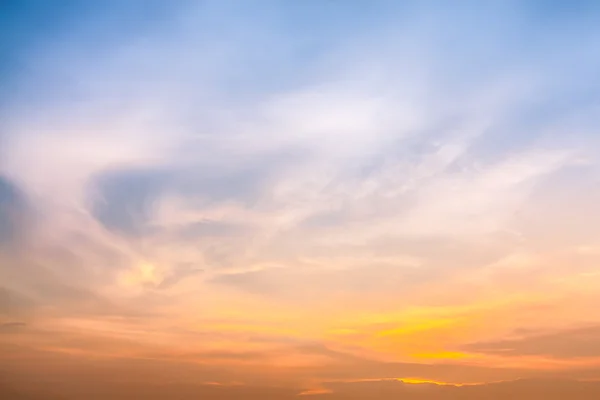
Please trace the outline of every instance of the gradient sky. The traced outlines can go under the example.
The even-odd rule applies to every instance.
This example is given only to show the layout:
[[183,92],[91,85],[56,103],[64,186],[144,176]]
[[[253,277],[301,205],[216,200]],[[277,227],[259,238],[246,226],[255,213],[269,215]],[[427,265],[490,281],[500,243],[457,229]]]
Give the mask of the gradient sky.
[[130,393],[169,391],[165,398],[234,398],[289,399],[302,395],[335,399],[351,396],[447,399],[457,390],[466,398],[502,398],[513,389],[530,399],[578,395],[577,399],[598,398],[600,383],[571,381],[600,379],[600,1],[241,1],[66,1],[3,0],[0,4],[0,355],[0,375],[12,386],[34,386],[70,398],[94,398],[91,394],[112,389],[111,398],[131,398]]

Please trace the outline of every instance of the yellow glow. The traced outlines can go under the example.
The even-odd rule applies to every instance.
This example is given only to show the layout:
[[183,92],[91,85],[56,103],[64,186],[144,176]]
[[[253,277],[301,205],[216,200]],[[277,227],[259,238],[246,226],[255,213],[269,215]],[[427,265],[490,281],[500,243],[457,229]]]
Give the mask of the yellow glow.
[[309,389],[298,393],[298,396],[307,396],[314,395],[329,394],[333,393],[333,391],[328,389],[320,388],[316,388],[318,389]]
[[415,334],[434,330],[451,326],[456,324],[458,320],[451,318],[447,318],[443,319],[436,319],[420,321],[417,321],[413,323],[409,323],[401,327],[383,331],[378,333],[377,336],[385,337],[392,336],[398,336],[411,335]]
[[120,281],[121,285],[128,287],[133,287],[146,284],[159,284],[162,278],[159,274],[156,267],[152,264],[145,262],[143,262],[134,268],[129,270],[122,273],[120,277]]
[[466,353],[459,352],[441,351],[443,352],[427,353],[421,353],[411,354],[412,357],[422,359],[438,359],[457,360],[461,359],[470,358],[474,356]]
[[399,378],[398,380],[408,384],[430,384],[441,385],[458,386],[462,386],[462,384],[458,384],[442,382],[428,379],[416,378]]

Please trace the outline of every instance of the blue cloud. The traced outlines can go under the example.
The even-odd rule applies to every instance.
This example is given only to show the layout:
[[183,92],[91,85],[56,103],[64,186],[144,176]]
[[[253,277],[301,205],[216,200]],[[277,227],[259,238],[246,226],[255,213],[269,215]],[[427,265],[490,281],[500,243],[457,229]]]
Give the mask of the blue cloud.
[[26,228],[27,217],[29,216],[29,208],[25,196],[16,185],[6,178],[0,176],[0,243],[16,240],[19,235],[23,233]]
[[167,186],[169,178],[169,173],[161,170],[123,169],[105,172],[95,178],[92,183],[92,189],[94,193],[91,205],[91,211],[95,218],[106,228],[127,235],[141,235],[148,229],[151,222],[153,207],[160,198]]

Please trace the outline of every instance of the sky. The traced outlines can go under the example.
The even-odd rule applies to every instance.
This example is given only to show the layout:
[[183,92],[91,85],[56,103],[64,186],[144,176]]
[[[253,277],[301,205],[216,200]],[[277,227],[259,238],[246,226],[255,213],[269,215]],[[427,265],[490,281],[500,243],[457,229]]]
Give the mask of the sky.
[[199,0],[147,1],[7,0],[0,2],[0,393],[23,399],[129,399],[135,397],[174,399],[405,399],[598,399],[600,392],[600,4],[594,1],[395,1],[321,0],[293,1]]

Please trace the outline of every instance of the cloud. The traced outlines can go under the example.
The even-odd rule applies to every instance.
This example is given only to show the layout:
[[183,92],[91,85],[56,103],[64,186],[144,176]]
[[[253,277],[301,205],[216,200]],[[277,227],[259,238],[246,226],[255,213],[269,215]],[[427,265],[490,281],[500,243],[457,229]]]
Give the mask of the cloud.
[[24,193],[19,189],[17,185],[12,182],[8,179],[0,175],[0,244],[15,241],[19,238],[23,238],[24,233],[31,221],[31,209]]
[[181,228],[178,234],[182,239],[187,240],[216,237],[225,237],[243,234],[248,232],[249,228],[243,225],[237,225],[232,223],[209,220],[209,219],[191,223]]
[[26,323],[22,322],[2,322],[4,323],[0,323],[0,333],[5,332],[11,333],[13,332],[17,332],[26,327],[27,325]]
[[[353,384],[351,380],[408,378],[467,382],[540,376],[598,377],[593,362],[595,330],[564,330],[594,320],[598,281],[593,275],[600,248],[596,235],[598,188],[598,29],[587,6],[545,7],[506,3],[445,5],[374,3],[370,5],[298,3],[181,2],[157,5],[107,3],[59,8],[11,9],[18,21],[37,21],[10,51],[9,69],[0,71],[0,86],[10,82],[10,93],[0,98],[0,313],[7,323],[26,320],[28,331],[5,347],[23,370],[45,369],[65,377],[78,372],[77,359],[97,377],[110,370],[118,378],[133,370],[141,380],[147,367],[158,380],[168,362],[168,379],[206,378],[210,382],[244,382],[287,387],[264,396],[296,396],[309,383],[339,385],[330,396],[362,386],[394,396],[409,387],[396,381]],[[440,395],[486,396],[486,389],[426,386]],[[536,329],[547,324],[558,330],[489,341],[517,329]],[[202,388],[213,396],[256,392],[252,388]],[[467,358],[452,358],[463,345]]]
[[175,285],[186,278],[191,277],[198,274],[203,272],[203,270],[192,265],[183,265],[173,269],[170,274],[163,279],[157,286],[158,289],[167,289]]
[[34,305],[31,299],[24,295],[16,291],[0,286],[0,316],[5,317],[9,317],[15,315],[19,315],[31,309]]
[[530,356],[543,356],[561,359],[596,357],[600,357],[600,328],[595,326],[590,327],[526,335],[522,337],[514,339],[507,339],[495,341],[474,343],[464,346],[463,349],[467,351],[498,355],[507,357]]
[[[575,395],[582,400],[595,399],[598,394],[597,383],[570,381],[547,381],[527,380],[486,385],[458,387],[450,386],[438,386],[431,384],[404,384],[398,381],[380,380],[378,381],[329,384],[340,392],[329,393],[323,389],[318,390],[310,389],[304,391],[300,388],[284,388],[255,385],[244,385],[215,382],[190,385],[165,384],[159,385],[153,383],[139,384],[117,383],[105,386],[93,385],[87,390],[78,389],[77,394],[85,394],[94,391],[97,395],[119,399],[134,393],[158,399],[183,399],[193,397],[201,397],[208,400],[232,400],[240,398],[274,400],[286,400],[297,399],[298,391],[305,393],[308,398],[337,400],[356,399],[370,399],[374,392],[383,400],[395,399],[399,396],[408,400],[422,399],[424,395],[433,400],[446,400],[453,399],[468,400],[476,398],[484,398],[494,400],[504,399],[508,395],[517,400],[531,399],[533,395],[553,400]],[[10,386],[2,387],[2,393],[18,394],[32,400],[46,398],[30,388],[14,389]],[[74,388],[70,392],[75,393]]]
[[157,202],[164,191],[170,175],[163,171],[125,170],[105,172],[94,180],[93,187],[94,194],[91,206],[92,214],[108,229],[113,230],[119,233],[141,235],[145,230],[149,229],[148,225],[152,223],[153,205]]
[[406,399],[419,399],[425,396],[430,399],[473,399],[477,398],[496,399],[502,399],[508,396],[517,399],[527,399],[538,398],[559,399],[577,393],[584,398],[592,398],[599,393],[600,389],[596,383],[569,381],[531,380],[524,380],[483,385],[463,386],[441,385],[425,383],[417,384],[404,383],[398,380],[375,380],[370,381],[339,383],[331,383],[325,386],[332,389],[335,395],[323,398],[349,398],[366,399],[375,394],[381,399],[392,399],[400,396]]

